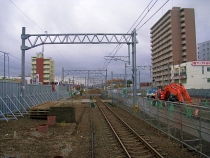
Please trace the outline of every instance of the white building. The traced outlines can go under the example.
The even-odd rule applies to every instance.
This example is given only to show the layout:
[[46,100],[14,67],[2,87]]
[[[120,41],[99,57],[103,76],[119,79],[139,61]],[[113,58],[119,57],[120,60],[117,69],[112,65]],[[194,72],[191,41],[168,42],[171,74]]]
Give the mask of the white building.
[[197,60],[202,61],[209,61],[210,59],[210,41],[205,41],[207,42],[198,43],[197,46],[198,51],[197,49],[198,52],[197,53]]
[[191,61],[193,62],[189,62],[183,63],[179,65],[175,65],[171,67],[171,72],[172,76],[171,78],[172,82],[178,83],[182,83],[185,87],[187,89],[193,89],[191,88],[200,89],[209,89],[210,87],[210,61]]

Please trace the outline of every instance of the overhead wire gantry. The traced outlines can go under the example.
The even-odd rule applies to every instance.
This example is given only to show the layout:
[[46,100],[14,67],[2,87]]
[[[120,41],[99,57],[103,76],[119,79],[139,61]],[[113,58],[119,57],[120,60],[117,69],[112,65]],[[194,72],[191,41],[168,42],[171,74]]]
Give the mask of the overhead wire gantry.
[[[21,91],[24,98],[25,81],[24,83],[25,77],[25,51],[41,45],[48,44],[131,44],[132,48],[132,60],[133,80],[134,87],[133,90],[134,96],[136,93],[136,42],[137,44],[136,35],[136,29],[135,29],[130,33],[107,33],[77,34],[26,34],[26,30],[25,27],[22,27],[22,32],[21,36],[22,42],[21,48],[22,54],[21,71],[22,81],[21,80],[22,87]],[[136,103],[136,100],[133,100],[134,104]]]

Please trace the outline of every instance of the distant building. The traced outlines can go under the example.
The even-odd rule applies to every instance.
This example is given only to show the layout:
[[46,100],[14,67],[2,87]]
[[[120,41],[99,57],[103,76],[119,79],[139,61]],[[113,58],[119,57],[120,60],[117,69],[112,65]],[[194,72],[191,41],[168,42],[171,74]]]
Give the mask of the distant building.
[[[18,83],[22,82],[22,78],[21,80],[22,77],[18,76],[14,76],[10,77],[6,76],[5,79],[5,80],[15,82],[20,82]],[[25,82],[26,84],[30,84],[31,78],[30,76],[25,76]],[[4,80],[4,76],[0,76],[0,80]]]
[[143,87],[152,86],[152,83],[150,82],[141,82],[140,85],[140,87]]
[[[193,89],[191,88],[200,89],[209,89],[210,87],[210,61],[193,61],[191,62],[187,62],[180,64],[175,65],[171,67],[171,76],[172,82],[178,83],[182,83],[185,87],[187,89]],[[167,82],[164,84],[167,85]]]
[[152,52],[151,56],[152,64],[152,77],[154,82],[156,86],[160,86],[167,82],[170,82],[171,74],[171,67],[174,65],[196,60],[197,60],[196,49],[196,39],[195,24],[195,20],[194,9],[188,8],[173,7],[172,10],[168,10],[151,28],[151,42]]
[[210,41],[205,41],[207,42],[198,43],[197,46],[197,52],[198,50],[197,55],[197,60],[202,61],[209,61],[210,59]]
[[54,77],[55,79],[54,72],[54,61],[50,58],[44,58],[43,53],[37,53],[37,56],[33,57],[31,57],[31,71],[32,83],[33,83],[37,82],[35,83],[49,84],[50,82],[54,82]]

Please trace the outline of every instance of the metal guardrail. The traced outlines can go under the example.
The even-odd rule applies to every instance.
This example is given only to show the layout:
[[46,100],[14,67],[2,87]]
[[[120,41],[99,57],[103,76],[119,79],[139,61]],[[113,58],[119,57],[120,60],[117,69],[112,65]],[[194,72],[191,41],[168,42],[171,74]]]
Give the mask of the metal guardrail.
[[209,144],[210,146],[210,106],[209,102],[200,102],[195,105],[186,104],[174,102],[163,101],[151,99],[144,97],[137,97],[137,105],[133,106],[131,101],[133,100],[132,96],[128,96],[120,94],[116,94],[109,95],[113,103],[118,106],[124,109],[152,126],[156,128],[160,131],[168,135],[169,139],[172,138],[182,143],[182,145],[187,147],[197,152],[201,155],[205,157],[210,157]]
[[210,99],[210,89],[187,89],[188,92],[191,97],[193,97],[206,98]]

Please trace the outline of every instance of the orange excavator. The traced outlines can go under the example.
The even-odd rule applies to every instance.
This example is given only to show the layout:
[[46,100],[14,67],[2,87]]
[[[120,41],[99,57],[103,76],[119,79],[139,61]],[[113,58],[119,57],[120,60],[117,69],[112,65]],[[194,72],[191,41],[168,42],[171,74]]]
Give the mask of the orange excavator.
[[168,85],[163,88],[158,90],[155,95],[155,99],[170,101],[177,101],[182,102],[186,101],[191,104],[192,100],[184,86],[182,84],[172,83]]

